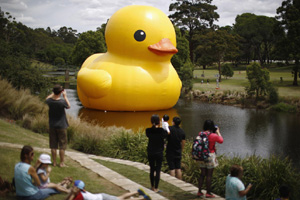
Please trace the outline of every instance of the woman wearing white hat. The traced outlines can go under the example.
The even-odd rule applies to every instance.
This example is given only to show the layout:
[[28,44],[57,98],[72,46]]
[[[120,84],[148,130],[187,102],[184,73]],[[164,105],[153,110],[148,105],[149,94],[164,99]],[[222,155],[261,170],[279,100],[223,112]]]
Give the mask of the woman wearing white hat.
[[61,192],[69,193],[70,191],[71,190],[67,189],[67,185],[71,184],[72,181],[71,178],[65,178],[62,182],[57,184],[53,183],[50,182],[50,173],[52,169],[49,165],[50,163],[51,165],[51,157],[47,154],[41,154],[39,158],[40,165],[39,166],[36,171],[40,180],[40,184],[39,188],[53,188]]

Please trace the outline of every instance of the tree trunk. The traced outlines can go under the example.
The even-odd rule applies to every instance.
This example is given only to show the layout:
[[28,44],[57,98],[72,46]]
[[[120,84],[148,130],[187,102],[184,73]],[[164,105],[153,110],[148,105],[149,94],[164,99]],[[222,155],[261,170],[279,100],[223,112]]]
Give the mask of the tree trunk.
[[298,79],[299,67],[299,60],[297,57],[295,60],[294,75],[293,86],[298,86],[297,77]]
[[219,82],[221,82],[221,61],[219,61],[218,64],[219,78]]

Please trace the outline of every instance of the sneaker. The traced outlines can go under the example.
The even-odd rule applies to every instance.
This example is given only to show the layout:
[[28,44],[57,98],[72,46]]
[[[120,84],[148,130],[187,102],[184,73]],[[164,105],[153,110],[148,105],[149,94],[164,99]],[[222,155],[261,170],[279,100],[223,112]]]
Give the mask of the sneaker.
[[138,191],[139,195],[143,196],[146,195],[145,191],[141,188],[140,188],[136,191]]
[[149,200],[151,200],[151,197],[146,193],[145,192],[142,188],[140,188],[137,190],[139,194],[140,195],[144,197],[144,199]]
[[151,200],[151,197],[147,194],[145,194],[144,197],[145,200]]
[[202,192],[198,192],[197,195],[197,197],[202,197],[204,194]]
[[214,198],[216,197],[212,194],[207,193],[205,196],[207,198]]

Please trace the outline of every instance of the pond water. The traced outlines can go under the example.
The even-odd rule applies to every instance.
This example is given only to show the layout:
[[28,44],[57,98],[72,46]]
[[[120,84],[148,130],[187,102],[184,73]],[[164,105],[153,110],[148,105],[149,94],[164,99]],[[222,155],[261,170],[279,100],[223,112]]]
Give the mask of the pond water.
[[182,127],[186,133],[188,139],[195,137],[202,128],[203,124],[206,119],[212,119],[220,128],[221,133],[224,138],[224,143],[216,145],[218,154],[225,154],[229,156],[238,155],[243,156],[255,154],[264,157],[268,157],[273,154],[285,156],[289,156],[297,167],[300,168],[300,114],[283,113],[252,109],[244,109],[237,107],[214,104],[210,104],[197,101],[185,101],[180,98],[178,102],[172,109],[160,111],[146,112],[109,112],[93,110],[84,108],[81,104],[74,89],[67,89],[67,93],[71,104],[71,109],[67,111],[70,115],[89,121],[93,121],[103,126],[121,126],[135,130],[142,128],[151,127],[150,118],[152,114],[158,114],[160,117],[167,113],[170,117],[169,123],[171,126],[171,119],[175,116],[179,116],[182,120]]

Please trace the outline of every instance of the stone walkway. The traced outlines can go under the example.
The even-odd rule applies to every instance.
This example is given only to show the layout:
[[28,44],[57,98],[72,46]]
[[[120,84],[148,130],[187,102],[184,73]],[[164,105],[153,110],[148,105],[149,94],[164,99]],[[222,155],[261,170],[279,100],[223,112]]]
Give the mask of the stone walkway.
[[[153,200],[166,200],[168,199],[159,194],[154,192],[151,190],[141,185],[136,183],[114,171],[98,163],[93,159],[97,159],[117,163],[126,165],[131,166],[149,173],[149,166],[142,163],[134,162],[126,160],[105,157],[86,154],[74,151],[70,151],[66,151],[66,155],[77,162],[84,167],[96,173],[100,176],[121,187],[124,189],[132,192],[137,190],[137,188],[144,188],[145,192],[149,194]],[[161,173],[161,180],[165,181],[171,184],[180,189],[195,195],[197,194],[198,188],[190,184],[180,180],[165,173]],[[0,142],[0,146],[3,147],[15,148],[22,149],[23,145]],[[50,149],[46,148],[42,148],[34,147],[35,150],[41,152],[49,153]],[[215,200],[222,200],[225,198],[220,197],[216,195]],[[204,194],[207,191],[203,191]]]

